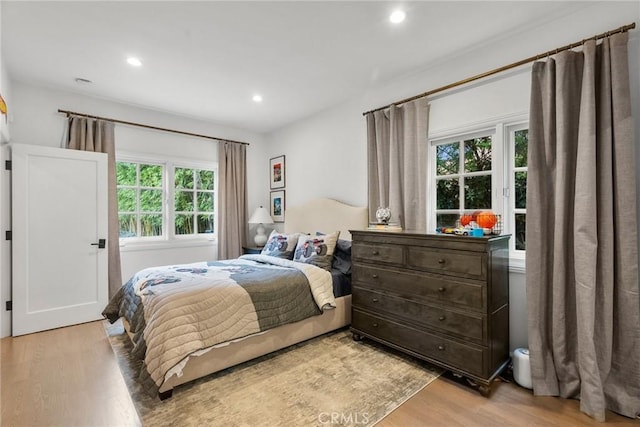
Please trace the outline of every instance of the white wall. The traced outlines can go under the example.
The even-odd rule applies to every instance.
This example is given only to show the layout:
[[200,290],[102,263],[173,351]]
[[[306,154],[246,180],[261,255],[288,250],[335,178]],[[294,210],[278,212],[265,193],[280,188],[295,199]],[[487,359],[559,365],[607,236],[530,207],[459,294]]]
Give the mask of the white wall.
[[[373,86],[361,97],[269,134],[265,162],[270,157],[283,154],[287,156],[286,201],[289,207],[319,196],[331,197],[356,205],[367,205],[366,164],[366,124],[362,112],[454,82],[630,23],[640,21],[640,2],[595,2],[568,15],[549,18],[545,23],[534,23],[518,33],[506,34],[504,39],[468,51],[461,55],[396,80]],[[430,135],[514,113],[529,112],[530,68],[531,64],[439,95],[431,100]],[[527,345],[526,300],[524,273],[513,270],[510,275],[510,349]],[[637,142],[640,134],[640,107],[639,100],[640,62],[639,29],[630,33],[630,65]]]
[[[11,107],[13,119],[11,131],[13,144],[30,144],[61,147],[66,125],[66,116],[57,112],[58,108],[68,110],[219,137],[250,142],[247,152],[248,174],[248,195],[249,211],[269,199],[255,188],[268,180],[268,166],[262,161],[265,156],[264,140],[262,136],[254,133],[202,121],[139,108],[106,100],[94,98],[78,94],[29,85],[14,80]],[[118,124],[115,131],[117,151],[146,154],[173,159],[187,159],[217,162],[217,145],[214,141]],[[121,247],[123,282],[140,269],[151,266],[216,259],[217,251],[214,242],[204,242],[136,247],[132,245]],[[10,333],[10,313],[2,310],[2,337]],[[3,295],[10,292],[10,278],[3,274],[1,286]],[[3,207],[8,206],[10,199],[8,188],[4,188],[1,197]],[[10,230],[10,221],[3,219],[2,230]],[[8,261],[3,259],[2,272],[8,271]]]
[[[358,104],[354,103],[333,110],[329,110],[312,118],[286,128],[269,136],[268,151],[269,157],[274,157],[282,154],[286,155],[286,191],[285,198],[286,206],[298,205],[313,198],[328,197],[362,207],[367,204],[366,181],[366,152],[363,145],[364,129],[360,114],[353,114],[354,110],[359,110]],[[265,191],[269,191],[268,182]]]

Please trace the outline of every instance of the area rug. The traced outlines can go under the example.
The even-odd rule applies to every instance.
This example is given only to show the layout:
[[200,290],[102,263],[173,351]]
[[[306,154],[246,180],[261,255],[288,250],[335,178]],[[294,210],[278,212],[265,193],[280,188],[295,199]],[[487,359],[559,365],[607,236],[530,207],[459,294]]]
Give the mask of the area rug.
[[431,365],[368,341],[354,342],[346,329],[321,336],[174,388],[171,399],[162,401],[145,393],[135,379],[141,363],[129,357],[132,345],[120,322],[111,325],[104,321],[107,334],[133,401],[144,426],[348,426],[372,426],[438,377],[441,371]]

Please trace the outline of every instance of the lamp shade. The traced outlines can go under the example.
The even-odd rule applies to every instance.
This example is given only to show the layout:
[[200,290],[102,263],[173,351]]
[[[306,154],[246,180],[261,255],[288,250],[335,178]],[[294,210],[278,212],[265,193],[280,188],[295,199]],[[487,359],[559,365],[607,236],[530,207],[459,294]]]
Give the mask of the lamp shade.
[[266,208],[261,206],[256,209],[250,218],[248,222],[251,224],[273,224],[273,220],[270,215]]
[[265,228],[264,230],[263,224],[272,224],[273,220],[270,215],[268,210],[261,206],[256,209],[250,218],[248,222],[251,224],[259,224],[256,229],[256,234],[254,240],[256,246],[261,247],[265,245],[268,239],[265,233]]

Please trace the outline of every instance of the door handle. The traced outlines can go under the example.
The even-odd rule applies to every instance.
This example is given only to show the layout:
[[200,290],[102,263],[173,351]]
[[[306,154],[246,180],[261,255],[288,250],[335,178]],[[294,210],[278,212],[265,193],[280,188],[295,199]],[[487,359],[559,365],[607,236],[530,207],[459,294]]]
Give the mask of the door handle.
[[98,248],[103,249],[106,247],[106,239],[99,239],[97,243],[91,243],[92,246],[98,246]]

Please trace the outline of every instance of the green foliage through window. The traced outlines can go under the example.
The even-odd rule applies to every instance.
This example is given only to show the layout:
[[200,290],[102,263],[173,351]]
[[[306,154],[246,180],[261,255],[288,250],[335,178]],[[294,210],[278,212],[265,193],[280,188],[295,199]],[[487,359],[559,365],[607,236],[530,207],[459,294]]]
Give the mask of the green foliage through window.
[[[459,215],[466,210],[492,209],[492,135],[486,136],[443,144],[436,145],[436,217],[438,226],[453,226]],[[454,210],[459,213],[446,212]],[[464,153],[461,159],[460,152]]]
[[174,199],[175,221],[175,227],[174,231],[176,235],[203,234],[214,233],[214,192],[215,184],[214,171],[188,168],[175,168],[175,192]]
[[[450,227],[457,226],[460,215],[485,210],[491,210],[502,215],[503,234],[511,234],[510,250],[526,251],[526,196],[527,188],[529,131],[520,123],[514,121],[510,123],[495,123],[494,129],[470,137],[448,138],[440,143],[436,141],[430,149],[431,189],[429,203],[435,203],[434,211],[436,227]],[[433,222],[430,215],[428,219],[430,227]]]
[[514,163],[515,167],[526,167],[528,162],[527,161],[528,139],[528,129],[516,131],[514,145],[515,143],[515,161]]
[[478,176],[468,176],[464,178],[464,191],[465,201],[464,208],[477,210],[480,209],[491,209],[492,205],[491,195],[492,191],[492,186],[491,175],[482,175]]
[[437,175],[446,175],[457,174],[459,170],[459,143],[454,143],[452,144],[444,144],[436,146],[436,171]]
[[163,166],[131,162],[116,162],[117,193],[120,229],[120,237],[140,237],[161,236],[163,232],[163,221],[162,217],[163,205]]
[[151,237],[164,235],[166,216],[174,221],[173,226],[169,226],[169,232],[175,235],[190,235],[208,233],[214,233],[215,215],[215,175],[213,170],[179,167],[173,169],[173,183],[169,182],[169,188],[173,186],[173,201],[167,209],[165,202],[167,187],[164,182],[166,174],[165,165],[123,161],[116,163],[118,205],[120,228],[120,237]]
[[527,172],[528,160],[527,156],[528,144],[528,129],[514,131],[513,142],[514,187],[514,214],[513,218],[515,225],[514,229],[515,249],[524,251],[526,247],[526,202]]
[[437,181],[437,209],[459,209],[459,179],[455,178],[456,179],[441,179]]
[[476,138],[464,141],[465,159],[465,172],[490,171],[492,168],[492,149],[491,144],[492,140],[491,136],[486,136],[481,138]]

